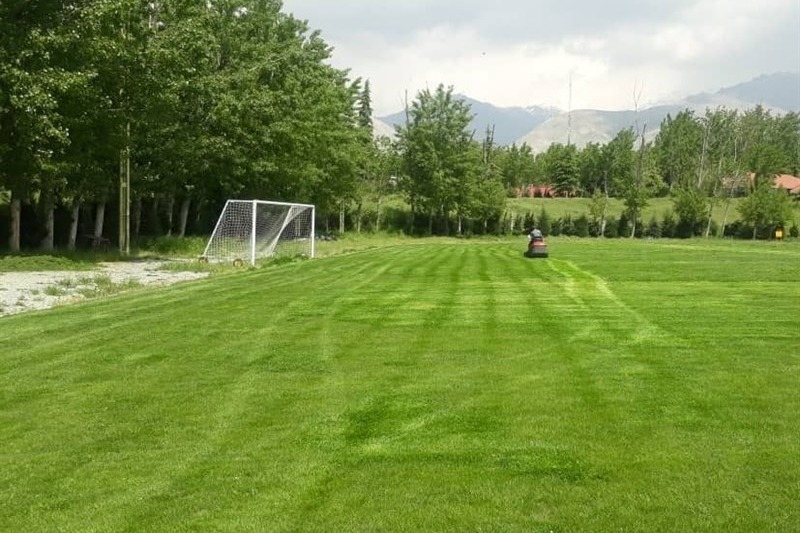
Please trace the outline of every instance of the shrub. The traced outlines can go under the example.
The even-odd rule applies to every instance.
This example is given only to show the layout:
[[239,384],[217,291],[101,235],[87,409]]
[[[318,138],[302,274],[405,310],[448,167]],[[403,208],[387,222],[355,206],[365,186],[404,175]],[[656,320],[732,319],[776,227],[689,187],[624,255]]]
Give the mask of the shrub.
[[550,219],[544,207],[542,207],[538,221],[537,225],[544,235],[550,235],[552,231]]
[[650,220],[647,226],[646,232],[646,236],[654,238],[660,238],[662,235],[661,228],[658,221],[654,214]]
[[589,226],[589,221],[587,215],[580,215],[574,222],[574,235],[580,237],[587,237],[590,235]]
[[612,238],[617,238],[619,235],[618,231],[619,223],[617,219],[613,217],[609,217],[607,220],[605,232],[605,237]]
[[629,236],[630,232],[630,224],[628,219],[627,214],[623,213],[620,217],[617,223],[617,236],[621,237],[625,237]]
[[563,223],[561,219],[557,218],[552,222],[549,234],[553,236],[558,236],[562,234],[563,227]]
[[672,212],[668,211],[664,215],[661,226],[661,233],[662,237],[667,238],[672,238],[676,236],[676,224],[674,216]]

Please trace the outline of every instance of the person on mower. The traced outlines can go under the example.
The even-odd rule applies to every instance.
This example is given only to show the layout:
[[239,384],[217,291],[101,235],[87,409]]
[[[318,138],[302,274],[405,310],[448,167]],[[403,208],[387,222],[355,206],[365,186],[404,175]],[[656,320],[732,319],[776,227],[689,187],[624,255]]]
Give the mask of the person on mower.
[[543,240],[543,235],[541,231],[537,228],[533,227],[530,232],[529,237],[530,242]]

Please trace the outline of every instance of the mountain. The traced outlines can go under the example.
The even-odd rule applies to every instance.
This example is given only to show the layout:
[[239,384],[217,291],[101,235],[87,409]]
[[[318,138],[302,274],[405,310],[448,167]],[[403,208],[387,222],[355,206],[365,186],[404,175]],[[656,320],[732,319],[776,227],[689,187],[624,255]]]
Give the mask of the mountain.
[[673,104],[656,106],[635,112],[628,111],[579,110],[571,112],[571,129],[570,115],[565,113],[553,117],[516,140],[518,144],[526,143],[536,152],[544,151],[554,142],[566,143],[568,130],[572,131],[570,141],[580,147],[590,142],[605,143],[612,139],[620,130],[630,127],[639,129],[647,124],[646,139],[651,140],[657,135],[661,124],[668,114],[673,116],[687,108],[700,115],[707,109],[722,107],[744,111],[760,105],[777,114],[783,114],[790,111],[800,112],[800,73],[780,73],[769,75],[763,75],[750,81],[721,89],[714,93],[701,93],[689,96]]
[[703,93],[687,97],[684,102],[688,107],[714,108],[722,106],[730,108],[745,109],[760,104],[764,107],[779,113],[784,113],[789,111],[800,112],[800,72],[794,73],[780,73],[760,76],[750,81],[722,89],[713,94]]
[[[534,106],[526,108],[520,107],[512,107],[504,108],[476,100],[463,95],[454,95],[459,99],[469,104],[474,117],[469,127],[475,132],[475,138],[483,138],[487,127],[495,127],[495,142],[502,145],[510,144],[520,137],[561,112],[554,108]],[[405,123],[405,112],[402,111],[394,114],[378,118],[376,122],[389,125],[392,129],[396,125],[401,125]]]
[[577,146],[582,147],[591,142],[604,144],[612,140],[619,131],[628,128],[633,128],[639,131],[646,126],[646,140],[652,140],[658,132],[661,123],[668,113],[674,115],[684,108],[680,106],[658,106],[640,111],[619,111],[575,110],[570,114],[564,113],[552,118],[516,140],[517,144],[527,143],[536,152],[544,152],[553,142],[566,144],[569,136],[569,141]]
[[376,138],[383,136],[391,138],[395,138],[395,132],[393,126],[380,119],[373,117],[372,121],[373,129],[373,134]]
[[[456,96],[469,104],[475,116],[470,126],[475,132],[476,138],[482,138],[487,126],[495,126],[495,142],[503,145],[527,143],[536,152],[545,151],[553,142],[566,143],[568,135],[571,142],[581,147],[590,142],[607,143],[621,130],[630,127],[640,130],[646,124],[646,137],[649,141],[656,136],[662,122],[668,114],[674,116],[683,109],[690,109],[699,114],[718,107],[745,110],[761,105],[777,114],[782,114],[789,111],[800,112],[800,72],[763,75],[749,81],[721,89],[713,93],[702,93],[691,95],[679,101],[635,111],[610,111],[586,109],[566,113],[554,108],[542,106],[502,108],[461,95]],[[375,120],[375,132],[390,132],[393,136],[393,126],[405,123],[405,112],[399,112]]]

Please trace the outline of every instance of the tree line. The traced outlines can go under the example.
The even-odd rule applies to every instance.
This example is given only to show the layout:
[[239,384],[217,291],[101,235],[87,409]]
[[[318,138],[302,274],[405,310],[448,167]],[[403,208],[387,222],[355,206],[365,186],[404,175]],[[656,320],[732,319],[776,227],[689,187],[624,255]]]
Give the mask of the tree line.
[[[114,235],[114,223],[128,217],[132,235],[207,234],[227,198],[250,198],[315,203],[324,230],[396,229],[411,233],[453,234],[519,231],[522,223],[505,213],[505,200],[531,184],[549,185],[560,195],[592,197],[592,233],[608,234],[607,199],[615,197],[625,200],[625,231],[637,236],[648,222],[639,220],[650,197],[671,195],[683,234],[712,234],[711,208],[738,195],[746,195],[738,215],[757,231],[788,219],[789,201],[770,187],[776,172],[800,173],[800,121],[794,112],[779,117],[760,107],[744,112],[717,108],[699,116],[688,110],[666,118],[654,139],[647,135],[649,124],[623,130],[606,144],[556,144],[536,155],[528,145],[497,146],[491,127],[484,132],[468,131],[471,109],[444,86],[421,91],[406,106],[406,122],[397,128],[396,138],[373,138],[370,84],[328,64],[333,50],[305,22],[283,12],[280,0],[89,0],[78,2],[47,0],[4,0],[0,5],[0,221],[12,252],[24,245],[50,250],[59,245],[74,248],[84,233],[94,238]],[[387,199],[402,196],[409,209],[390,210]]]
[[22,241],[49,249],[62,240],[71,249],[82,231],[97,237],[114,234],[106,218],[120,218],[119,190],[130,180],[131,230],[183,234],[193,225],[205,232],[226,198],[258,198],[315,203],[322,213],[332,212],[353,199],[372,144],[371,125],[358,120],[370,91],[365,84],[328,64],[332,49],[306,23],[282,12],[279,0],[168,0],[148,2],[137,0],[94,0],[78,2],[46,0],[4,0],[0,5],[0,189],[6,192],[9,249],[18,250]]

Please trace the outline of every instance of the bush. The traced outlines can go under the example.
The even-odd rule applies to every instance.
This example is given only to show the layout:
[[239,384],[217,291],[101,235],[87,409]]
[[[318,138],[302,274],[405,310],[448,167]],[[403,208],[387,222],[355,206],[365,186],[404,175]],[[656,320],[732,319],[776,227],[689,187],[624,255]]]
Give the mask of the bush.
[[[527,212],[524,217],[523,226],[521,229],[524,233],[528,233],[535,224],[535,220],[534,216],[532,212]],[[540,229],[544,231],[541,227]]]
[[630,234],[630,224],[627,216],[624,212],[620,217],[617,223],[617,237],[628,237]]
[[589,237],[590,233],[589,228],[589,221],[586,215],[580,215],[574,222],[574,235],[578,237]]
[[609,217],[606,222],[605,237],[612,238],[617,238],[619,235],[618,231],[619,223],[617,219],[613,217]]
[[661,228],[661,233],[662,237],[667,238],[672,238],[676,236],[676,224],[674,216],[672,212],[668,211],[664,216],[662,221]]
[[544,207],[542,207],[538,221],[538,227],[544,235],[550,235],[552,230],[551,226],[550,219]]
[[789,236],[793,238],[799,238],[800,236],[800,227],[799,229],[796,223],[790,228],[789,232]]
[[714,220],[712,218],[709,235],[714,236],[718,235],[720,228],[719,224]]
[[561,219],[561,235],[572,236],[575,234],[573,221],[570,215],[568,214]]
[[685,239],[691,238],[694,234],[694,222],[684,219],[680,219],[675,227],[674,236],[678,238]]
[[662,235],[661,228],[654,214],[650,220],[647,226],[646,233],[645,231],[646,236],[653,238],[660,238]]
[[559,218],[554,220],[551,226],[549,234],[553,236],[559,236],[562,234],[563,224],[562,220]]

